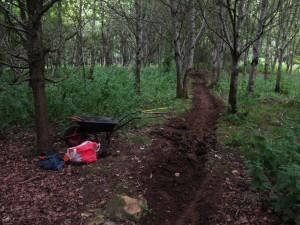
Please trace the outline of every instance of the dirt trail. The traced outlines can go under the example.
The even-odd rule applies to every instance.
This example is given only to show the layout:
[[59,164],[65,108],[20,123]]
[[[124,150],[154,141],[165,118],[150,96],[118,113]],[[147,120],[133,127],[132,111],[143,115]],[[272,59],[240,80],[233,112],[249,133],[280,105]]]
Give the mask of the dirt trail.
[[202,213],[196,210],[203,195],[198,190],[205,175],[203,171],[206,158],[207,150],[215,145],[214,135],[215,125],[222,108],[222,104],[215,98],[211,95],[199,77],[195,77],[193,101],[193,106],[183,119],[174,118],[160,130],[154,131],[157,135],[159,139],[152,145],[155,147],[152,154],[158,159],[148,165],[147,173],[149,178],[143,182],[148,189],[145,197],[149,202],[152,213],[142,221],[142,224],[170,224],[174,225],[198,224]]
[[142,178],[145,189],[145,196],[151,209],[151,213],[142,219],[141,224],[146,225],[188,225],[233,224],[274,224],[272,216],[265,212],[253,193],[249,192],[247,178],[243,173],[243,157],[217,145],[215,136],[216,122],[222,110],[222,103],[210,94],[199,74],[194,79],[193,107],[183,119],[177,118],[173,119],[164,126],[152,132],[157,138],[153,144],[151,154],[153,158],[149,161]]

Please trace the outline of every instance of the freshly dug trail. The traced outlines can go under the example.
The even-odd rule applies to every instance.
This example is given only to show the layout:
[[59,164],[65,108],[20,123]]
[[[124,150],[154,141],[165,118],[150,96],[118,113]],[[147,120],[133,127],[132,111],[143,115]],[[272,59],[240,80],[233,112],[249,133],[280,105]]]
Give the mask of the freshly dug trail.
[[[197,211],[201,194],[198,190],[205,176],[204,167],[207,153],[210,148],[214,148],[215,142],[214,132],[216,127],[216,122],[222,109],[222,103],[210,94],[203,81],[199,76],[194,76],[194,85],[193,105],[191,110],[182,118],[174,118],[162,128],[152,132],[157,135],[157,139],[153,145],[153,155],[156,159],[150,162],[146,170],[144,185],[147,188],[145,196],[149,203],[152,212],[142,220],[141,224],[169,225],[176,225],[199,224],[202,212]],[[206,212],[210,210],[208,205]]]
[[217,143],[215,133],[217,120],[223,108],[223,104],[211,94],[205,85],[205,73],[194,73],[194,84],[193,105],[191,110],[182,118],[171,119],[165,126],[158,128],[152,132],[156,138],[151,147],[152,152],[147,156],[148,161],[140,179],[145,190],[144,195],[148,202],[150,211],[142,220],[140,224],[147,225],[215,225],[220,224],[241,225],[263,225],[278,224],[278,219],[263,207],[256,195],[249,190],[249,180],[244,171],[244,159],[240,152],[225,147]]

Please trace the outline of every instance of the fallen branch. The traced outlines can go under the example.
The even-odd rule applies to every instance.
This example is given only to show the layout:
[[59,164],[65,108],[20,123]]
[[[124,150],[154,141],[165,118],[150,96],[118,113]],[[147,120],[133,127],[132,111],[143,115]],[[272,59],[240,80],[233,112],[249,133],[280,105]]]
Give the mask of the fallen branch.
[[36,177],[32,177],[28,179],[21,182],[18,183],[20,184],[24,184],[32,182],[32,181],[40,178],[40,176],[34,176]]

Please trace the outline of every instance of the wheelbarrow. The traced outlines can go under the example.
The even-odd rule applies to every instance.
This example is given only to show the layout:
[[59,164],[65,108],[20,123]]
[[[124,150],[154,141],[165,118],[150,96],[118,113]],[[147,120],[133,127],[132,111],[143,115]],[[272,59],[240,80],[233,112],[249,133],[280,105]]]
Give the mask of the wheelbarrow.
[[[64,135],[64,139],[66,143],[69,147],[73,147],[78,145],[87,140],[92,140],[96,142],[101,142],[100,154],[104,155],[108,154],[108,151],[113,133],[135,120],[140,119],[137,115],[139,113],[136,112],[127,114],[120,119],[109,117],[84,116],[73,116],[68,118],[77,124],[70,127],[65,131]],[[100,140],[98,139],[101,135]]]

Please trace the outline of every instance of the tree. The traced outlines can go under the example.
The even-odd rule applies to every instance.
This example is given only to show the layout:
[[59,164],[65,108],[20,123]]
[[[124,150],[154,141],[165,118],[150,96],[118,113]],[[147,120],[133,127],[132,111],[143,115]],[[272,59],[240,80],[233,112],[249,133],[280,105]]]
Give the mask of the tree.
[[258,21],[256,35],[257,35],[257,39],[253,45],[253,53],[251,65],[251,69],[250,73],[249,78],[247,89],[248,93],[252,93],[254,89],[254,84],[257,72],[257,67],[259,60],[260,50],[261,46],[261,42],[260,33],[262,29],[264,19],[265,19],[268,2],[268,0],[261,0],[259,8],[260,8],[260,13]]
[[[3,62],[1,63],[12,68],[28,68],[29,74],[29,83],[32,90],[35,109],[35,117],[37,133],[37,147],[39,151],[46,151],[50,149],[49,128],[48,121],[47,106],[45,88],[45,60],[46,54],[50,51],[44,45],[43,41],[42,18],[44,15],[58,0],[28,0],[24,1],[12,1],[8,2],[2,1],[0,3],[0,9],[6,19],[6,23],[1,23],[0,26],[4,27],[14,32],[22,40],[22,44],[27,56],[15,55],[18,60],[22,59],[27,65],[22,67],[14,64]],[[16,10],[9,10],[13,7]],[[15,54],[12,51],[11,55]]]
[[91,53],[91,63],[89,72],[88,79],[92,79],[93,78],[95,63],[96,65],[96,43],[97,45],[96,40],[97,40],[96,35],[96,30],[95,32],[96,26],[96,9],[97,7],[96,2],[98,1],[94,0],[92,10],[93,11],[92,16],[91,33],[92,38]]
[[210,87],[212,87],[218,84],[220,77],[221,72],[223,65],[223,60],[225,48],[225,44],[224,41],[214,34],[213,33],[209,35],[210,41],[211,41],[213,45],[212,56],[212,76],[213,74],[211,85],[210,83]]
[[[193,64],[195,48],[196,43],[203,33],[204,31],[205,25],[204,21],[201,22],[200,27],[196,32],[196,15],[195,0],[190,0],[184,1],[170,0],[167,2],[160,0],[161,3],[169,8],[170,12],[171,26],[171,33],[173,45],[175,62],[176,64],[176,71],[177,83],[176,94],[177,98],[188,98],[188,77],[193,68]],[[186,19],[183,12],[188,12],[188,18]]]
[[[135,70],[134,68],[135,81],[134,85],[136,94],[140,96],[141,90],[141,76],[142,60],[143,50],[142,46],[143,42],[143,26],[145,14],[145,6],[146,2],[141,0],[134,0],[133,2],[123,1],[119,1],[117,5],[109,1],[104,1],[107,6],[117,15],[124,19],[128,27],[128,30],[133,34],[135,42]],[[125,53],[125,51],[122,52]]]
[[[231,74],[229,96],[228,100],[229,102],[229,112],[233,113],[237,112],[237,95],[238,77],[239,73],[238,66],[241,55],[249,49],[262,35],[266,27],[270,25],[278,10],[280,4],[280,0],[270,5],[267,11],[268,13],[260,23],[260,26],[255,26],[258,24],[257,19],[249,20],[249,24],[245,24],[246,16],[250,16],[259,11],[260,6],[257,2],[249,0],[239,1],[241,0],[216,0],[214,1],[209,1],[205,3],[200,3],[201,14],[206,23],[207,27],[220,38],[221,38],[228,47],[231,54]],[[215,18],[215,20],[209,20],[209,18]],[[249,25],[251,29],[248,28]]]
[[[295,7],[298,3],[291,0],[292,1],[285,1],[282,8],[283,8],[279,15],[279,21],[280,23],[278,31],[278,36],[279,38],[277,46],[278,46],[277,50],[278,54],[278,67],[276,75],[276,77],[275,92],[279,93],[281,90],[281,85],[282,69],[283,59],[284,53],[286,49],[291,42],[297,35],[299,31],[299,20],[297,20],[297,17],[299,12],[299,8]],[[291,11],[286,10],[286,9],[290,9]]]
[[142,42],[143,38],[142,21],[143,17],[142,12],[142,0],[136,0],[134,1],[135,15],[135,31],[134,33],[136,46],[135,59],[135,91],[137,95],[140,95],[141,93],[141,78],[142,56]]
[[265,55],[264,72],[264,79],[267,79],[269,74],[270,60],[270,54],[271,38],[271,31],[268,35],[267,33],[266,42],[265,51]]

